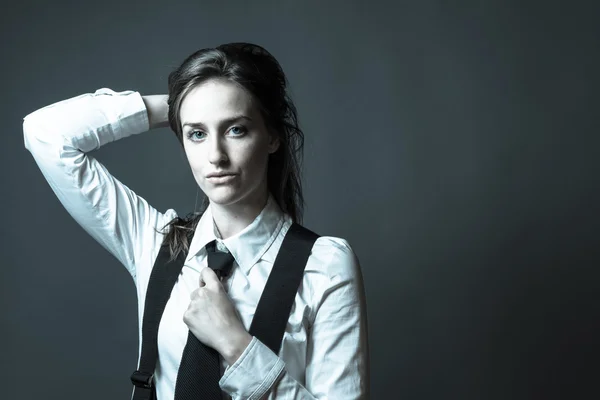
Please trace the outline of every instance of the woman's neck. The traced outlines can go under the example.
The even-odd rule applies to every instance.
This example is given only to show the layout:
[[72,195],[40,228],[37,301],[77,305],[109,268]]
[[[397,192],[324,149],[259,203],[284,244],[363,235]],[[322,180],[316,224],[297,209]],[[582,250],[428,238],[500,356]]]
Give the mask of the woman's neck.
[[214,222],[222,239],[226,239],[240,232],[253,222],[264,208],[268,200],[269,192],[264,192],[266,193],[254,201],[246,202],[242,204],[222,205],[211,203],[211,209]]

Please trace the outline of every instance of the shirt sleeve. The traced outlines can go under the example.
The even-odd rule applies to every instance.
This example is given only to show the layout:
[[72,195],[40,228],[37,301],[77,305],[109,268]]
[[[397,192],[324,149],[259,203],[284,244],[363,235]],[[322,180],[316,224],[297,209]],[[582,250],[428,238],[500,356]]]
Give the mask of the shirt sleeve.
[[26,116],[23,125],[25,147],[30,151],[48,183],[69,214],[96,240],[125,266],[135,279],[135,265],[145,239],[155,234],[154,228],[169,221],[166,215],[158,212],[144,200],[110,174],[106,168],[89,153],[108,143],[149,130],[148,116],[142,97],[138,92],[130,91],[117,92],[104,88],[93,93],[83,94],[42,108]]
[[304,399],[343,399],[348,400],[359,399],[364,400],[369,398],[369,361],[366,304],[363,282],[358,259],[346,241],[342,239],[332,241],[325,238],[318,239],[329,242],[328,251],[321,253],[314,262],[319,262],[325,265],[327,279],[317,298],[313,323],[308,335],[306,368],[304,386],[287,374],[284,361],[255,337],[235,363],[227,368],[220,382],[221,388],[234,399],[263,399],[267,397],[275,399],[295,400]]

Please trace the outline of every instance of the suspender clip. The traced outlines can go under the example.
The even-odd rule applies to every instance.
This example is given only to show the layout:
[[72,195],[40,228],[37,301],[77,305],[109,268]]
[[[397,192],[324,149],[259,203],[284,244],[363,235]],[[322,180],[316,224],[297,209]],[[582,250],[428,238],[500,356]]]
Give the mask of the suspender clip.
[[153,387],[153,374],[148,374],[137,370],[136,369],[131,376],[131,380],[133,384],[137,387],[144,388],[149,388]]

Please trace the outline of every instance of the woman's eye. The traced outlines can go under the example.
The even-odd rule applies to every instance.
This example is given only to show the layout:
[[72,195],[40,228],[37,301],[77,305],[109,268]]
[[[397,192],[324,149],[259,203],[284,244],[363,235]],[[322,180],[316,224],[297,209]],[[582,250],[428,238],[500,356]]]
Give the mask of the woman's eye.
[[194,130],[196,131],[190,131],[188,134],[188,138],[192,140],[199,140],[204,138],[205,133],[200,131]]
[[243,127],[239,126],[235,126],[230,129],[231,134],[235,136],[239,136],[244,134],[245,132],[246,134],[246,129]]

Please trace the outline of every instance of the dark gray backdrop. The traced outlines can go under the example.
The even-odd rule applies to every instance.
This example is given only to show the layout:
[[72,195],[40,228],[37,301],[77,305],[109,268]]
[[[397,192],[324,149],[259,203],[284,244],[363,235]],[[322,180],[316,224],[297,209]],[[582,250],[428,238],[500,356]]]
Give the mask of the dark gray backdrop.
[[[130,395],[129,375],[135,366],[137,346],[136,298],[133,283],[125,269],[80,229],[58,203],[22,142],[22,117],[44,105],[103,87],[153,94],[165,92],[167,74],[192,51],[230,41],[252,41],[263,45],[278,58],[287,72],[306,137],[305,164],[306,225],[320,233],[348,238],[361,262],[367,291],[372,365],[372,399],[535,399],[598,396],[600,318],[598,258],[598,78],[598,7],[593,4],[508,1],[414,2],[258,1],[135,2],[129,1],[74,2],[20,1],[5,5],[0,15],[2,156],[0,205],[3,209],[1,275],[2,314],[0,387],[2,399],[125,399]],[[169,130],[160,130],[106,146],[95,154],[119,178],[161,210],[171,207],[184,214],[194,207],[196,188],[182,153]]]

